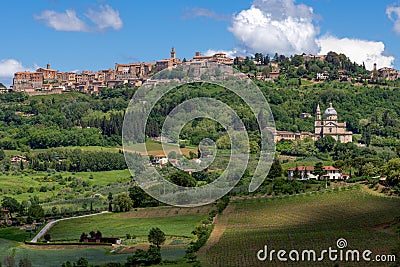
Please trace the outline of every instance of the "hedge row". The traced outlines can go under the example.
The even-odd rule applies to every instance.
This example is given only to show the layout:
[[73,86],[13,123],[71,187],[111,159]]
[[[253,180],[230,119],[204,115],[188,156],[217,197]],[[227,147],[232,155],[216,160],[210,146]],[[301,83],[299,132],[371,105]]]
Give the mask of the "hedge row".
[[88,246],[112,246],[112,243],[92,243],[74,242],[48,242],[50,243],[42,242],[35,242],[25,241],[25,244],[30,245],[44,246],[59,245],[69,245]]

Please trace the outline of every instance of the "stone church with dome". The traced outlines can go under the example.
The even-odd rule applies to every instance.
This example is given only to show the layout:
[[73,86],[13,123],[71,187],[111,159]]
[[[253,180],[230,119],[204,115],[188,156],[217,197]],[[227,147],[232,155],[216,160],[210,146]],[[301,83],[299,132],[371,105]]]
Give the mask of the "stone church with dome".
[[328,108],[327,108],[322,116],[321,112],[319,104],[318,104],[316,112],[315,121],[315,135],[321,137],[330,135],[337,141],[343,143],[347,143],[352,142],[352,132],[346,130],[346,122],[341,122],[343,123],[338,122],[338,116],[337,112],[333,107],[332,103],[330,103]]

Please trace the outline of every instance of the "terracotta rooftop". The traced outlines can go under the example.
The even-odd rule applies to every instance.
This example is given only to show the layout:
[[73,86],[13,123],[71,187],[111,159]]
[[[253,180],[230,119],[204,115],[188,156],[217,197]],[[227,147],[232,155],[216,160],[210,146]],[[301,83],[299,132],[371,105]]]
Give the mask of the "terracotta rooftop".
[[[297,169],[300,171],[314,171],[314,166],[298,166]],[[332,171],[335,170],[341,170],[332,166],[323,166],[323,168],[325,171],[332,170]],[[294,171],[296,168],[296,167],[292,168],[287,169],[290,171]]]

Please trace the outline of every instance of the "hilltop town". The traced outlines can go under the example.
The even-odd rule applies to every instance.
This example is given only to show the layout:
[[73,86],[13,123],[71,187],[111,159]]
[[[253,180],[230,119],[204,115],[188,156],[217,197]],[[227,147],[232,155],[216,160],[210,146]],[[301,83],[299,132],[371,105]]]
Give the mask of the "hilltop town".
[[39,68],[34,72],[18,72],[14,74],[13,85],[9,90],[20,92],[25,92],[31,95],[54,93],[60,93],[63,91],[75,91],[87,93],[96,93],[105,88],[114,88],[120,85],[129,84],[135,86],[140,86],[154,74],[162,70],[182,64],[187,64],[191,62],[206,60],[231,65],[233,64],[233,59],[228,58],[224,53],[218,53],[212,56],[202,56],[200,52],[196,53],[192,60],[182,60],[176,57],[175,48],[171,48],[170,57],[165,59],[154,62],[140,62],[124,64],[116,63],[114,69],[101,70],[93,72],[91,71],[82,71],[81,73],[69,72],[62,72],[52,69],[49,63],[45,68]]
[[357,82],[366,84],[375,83],[380,80],[396,80],[400,78],[398,70],[387,67],[378,68],[375,63],[373,71],[367,71],[365,67],[352,62],[344,55],[330,52],[326,55],[317,55],[305,54],[288,57],[276,54],[272,57],[257,53],[252,57],[243,57],[229,58],[226,54],[221,52],[206,56],[197,51],[192,59],[180,59],[176,57],[176,52],[173,47],[170,52],[171,57],[153,62],[115,63],[115,67],[104,70],[92,71],[83,70],[79,73],[73,72],[62,72],[51,68],[50,63],[44,68],[39,68],[34,72],[27,71],[14,73],[13,86],[9,88],[2,88],[1,91],[9,91],[24,92],[30,95],[58,94],[64,91],[75,91],[92,94],[106,88],[114,88],[125,85],[140,86],[153,75],[162,70],[176,66],[201,61],[209,61],[234,66],[253,79],[272,82],[280,78],[289,79],[293,78],[306,79],[313,82],[318,82],[330,80],[338,80],[342,82]]
[[[235,229],[240,235],[231,236],[225,231],[214,247],[223,247],[240,239],[240,252],[247,251],[248,239],[263,245],[266,234],[273,236],[273,231],[254,236],[254,225],[266,230],[280,225],[285,229],[279,239],[293,237],[293,242],[303,243],[303,235],[294,235],[292,220],[297,217],[300,233],[310,233],[309,229],[317,229],[307,244],[311,247],[324,231],[335,229],[334,236],[347,236],[349,227],[359,225],[363,229],[356,245],[361,247],[373,234],[378,243],[373,249],[387,248],[383,252],[389,254],[399,241],[394,229],[399,227],[400,184],[398,171],[400,167],[400,119],[397,111],[400,104],[398,70],[377,67],[369,72],[364,66],[351,63],[347,57],[331,52],[325,56],[297,55],[289,58],[277,55],[270,57],[258,53],[251,58],[230,58],[221,52],[208,57],[198,53],[191,59],[178,59],[173,48],[170,57],[153,63],[116,64],[114,69],[95,72],[67,73],[54,70],[49,65],[34,72],[15,73],[14,86],[0,95],[0,261],[3,267],[27,255],[42,255],[24,259],[33,266],[46,266],[47,259],[53,260],[50,266],[127,266],[179,263],[171,266],[189,266],[197,262],[215,265],[226,262],[228,257],[216,255],[210,244],[225,222],[243,220]],[[214,183],[230,163],[231,139],[228,132],[215,121],[205,118],[193,119],[182,128],[176,146],[162,136],[163,122],[175,107],[189,99],[211,96],[228,104],[238,114],[244,126],[237,129],[237,133],[248,133],[249,161],[245,172],[235,187],[224,197],[209,206],[190,208],[170,207],[149,195],[137,184],[138,178],[152,179],[150,171],[155,170],[168,181],[182,187],[201,187]],[[265,97],[272,112],[275,127],[262,127],[256,122],[266,114],[253,112],[238,95],[212,83],[184,84],[161,98],[147,118],[145,143],[133,144],[132,150],[123,150],[122,135],[127,107],[141,84],[163,69],[178,66],[178,71],[171,70],[168,77],[179,77],[179,71],[190,67],[183,64],[212,65],[204,60],[228,64],[240,71],[240,77],[250,77]],[[262,150],[260,135],[263,130],[272,134],[275,143],[274,158],[266,178],[255,192],[248,191],[258,166],[266,162],[260,158]],[[218,152],[210,165],[199,171],[195,171],[210,155],[207,147],[198,145],[207,138],[212,139]],[[139,165],[130,171],[123,151]],[[150,246],[154,231],[165,241]],[[232,266],[240,266],[241,258],[235,258],[236,253],[232,255]],[[179,203],[185,204],[191,199],[178,195]],[[131,134],[138,134],[141,127],[130,127]],[[158,184],[149,184],[152,188],[163,190]],[[149,157],[142,157],[144,144]],[[258,266],[256,262],[248,260],[250,266]],[[350,236],[354,236],[354,228],[350,228]],[[175,255],[168,259],[166,251]],[[327,247],[331,244],[329,240],[322,245]],[[318,218],[311,224],[308,218]],[[246,259],[255,258],[253,252]]]

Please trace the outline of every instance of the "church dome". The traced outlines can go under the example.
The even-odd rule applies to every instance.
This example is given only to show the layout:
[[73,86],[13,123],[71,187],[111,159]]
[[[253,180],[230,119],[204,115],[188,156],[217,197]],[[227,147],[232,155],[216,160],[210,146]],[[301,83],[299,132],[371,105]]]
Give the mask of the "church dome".
[[331,102],[329,108],[326,109],[324,113],[325,116],[337,115],[337,112],[333,107]]

